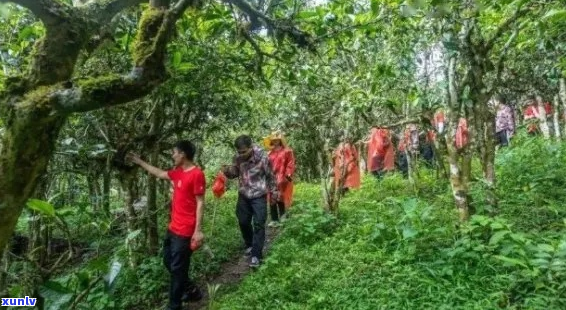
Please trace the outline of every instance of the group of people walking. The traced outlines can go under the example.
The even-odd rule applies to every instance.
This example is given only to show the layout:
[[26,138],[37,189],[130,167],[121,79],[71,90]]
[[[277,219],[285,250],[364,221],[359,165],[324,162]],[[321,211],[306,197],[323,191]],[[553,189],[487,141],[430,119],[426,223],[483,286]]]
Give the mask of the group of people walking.
[[[355,143],[345,136],[333,152],[333,172],[335,183],[343,193],[351,189],[360,187],[360,174],[363,169],[359,150],[367,149],[367,157],[365,162],[367,171],[379,178],[383,177],[386,173],[398,170],[406,177],[408,173],[408,161],[421,157],[428,166],[434,166],[435,146],[437,135],[445,133],[445,115],[443,109],[438,109],[431,120],[431,128],[420,132],[416,124],[407,124],[401,132],[395,133],[392,129],[384,127],[372,127],[367,137],[362,141]],[[490,101],[495,117],[495,130],[494,134],[496,146],[501,147],[508,146],[516,130],[516,117],[513,109],[503,95],[497,95]],[[540,96],[532,96],[527,98],[522,110],[523,117],[527,125],[527,131],[529,135],[536,135],[549,129],[546,121],[553,113],[552,107],[548,102],[544,103]],[[458,121],[454,137],[454,148],[459,149],[466,147],[469,141],[468,120],[462,117]]]
[[[263,140],[264,148],[254,144],[250,136],[244,135],[237,137],[234,142],[236,152],[231,164],[223,165],[212,188],[216,196],[222,195],[225,189],[225,179],[238,179],[238,197],[236,205],[236,214],[243,241],[243,253],[249,257],[249,267],[261,266],[265,241],[268,205],[272,220],[269,226],[278,226],[291,206],[293,194],[293,182],[295,174],[295,157],[282,132],[273,132]],[[164,242],[164,264],[171,275],[168,310],[180,310],[183,303],[201,298],[203,294],[188,276],[191,254],[200,247],[204,239],[202,228],[205,199],[206,180],[203,172],[194,162],[196,148],[192,142],[184,140],[177,142],[172,152],[174,167],[168,171],[155,167],[144,161],[137,154],[129,153],[128,158],[156,177],[170,181],[173,189],[170,220]],[[360,187],[361,179],[360,158],[357,145],[367,148],[367,171],[379,178],[396,169],[407,175],[408,162],[413,154],[420,154],[431,165],[434,157],[434,144],[437,135],[445,131],[444,111],[439,110],[431,121],[432,129],[421,134],[415,124],[408,124],[398,137],[389,128],[375,127],[371,128],[367,138],[359,144],[345,136],[335,149],[332,158],[334,186],[343,194],[350,189]],[[495,138],[498,145],[507,146],[515,131],[515,119],[513,111],[502,96],[496,96],[493,101],[496,113]],[[532,98],[524,111],[524,120],[539,120],[552,112],[547,105],[542,105],[537,98]],[[456,148],[464,148],[468,143],[467,120],[460,117],[454,139]],[[530,134],[536,134],[540,129],[540,122],[534,122],[527,127]]]
[[[249,258],[249,266],[255,268],[261,264],[266,233],[267,208],[269,204],[272,218],[271,226],[277,226],[284,216],[287,209],[291,206],[293,191],[293,180],[295,172],[295,161],[293,150],[287,146],[285,138],[281,132],[274,132],[264,139],[265,150],[255,144],[249,136],[243,135],[235,139],[234,146],[236,153],[231,164],[222,166],[219,178],[238,179],[238,197],[236,205],[236,214],[244,245],[243,251]],[[205,199],[206,180],[203,172],[195,163],[196,147],[192,142],[184,140],[176,143],[172,152],[174,168],[168,171],[152,166],[133,153],[128,154],[128,159],[141,167],[154,176],[171,182],[173,189],[170,219],[164,242],[164,263],[171,276],[167,310],[178,310],[182,308],[182,303],[203,298],[200,289],[190,280],[189,269],[192,253],[200,247],[204,239],[202,227]]]

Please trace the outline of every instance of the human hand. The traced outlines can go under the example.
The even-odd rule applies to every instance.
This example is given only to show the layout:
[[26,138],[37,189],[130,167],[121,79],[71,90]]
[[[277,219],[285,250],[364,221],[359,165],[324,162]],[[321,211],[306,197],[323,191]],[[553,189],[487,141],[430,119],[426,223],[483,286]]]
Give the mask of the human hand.
[[126,155],[126,159],[136,164],[138,164],[142,161],[141,160],[140,156],[135,153],[131,152],[130,152]]
[[204,239],[204,236],[200,230],[196,230],[193,235],[190,242],[190,247],[192,251],[195,251],[201,247]]
[[275,204],[280,201],[280,196],[279,192],[272,192],[270,195],[270,204]]
[[195,230],[195,231],[192,237],[192,240],[200,244],[204,239],[204,235],[201,230]]

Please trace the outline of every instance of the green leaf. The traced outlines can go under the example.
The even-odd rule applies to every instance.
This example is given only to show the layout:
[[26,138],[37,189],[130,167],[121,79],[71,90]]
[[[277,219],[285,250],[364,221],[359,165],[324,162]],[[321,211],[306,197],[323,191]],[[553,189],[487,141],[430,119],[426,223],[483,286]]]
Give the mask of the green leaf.
[[544,269],[548,268],[549,262],[549,260],[541,258],[539,258],[531,260],[531,263],[535,266],[539,268]]
[[374,16],[377,16],[379,13],[380,9],[379,5],[379,1],[377,0],[371,0],[371,10]]
[[506,263],[512,266],[521,266],[527,268],[529,267],[523,262],[517,259],[512,258],[504,256],[496,255],[493,257]]
[[47,290],[62,294],[69,294],[73,292],[73,291],[68,288],[64,286],[60,283],[55,281],[46,281],[42,286],[43,289],[47,289]]
[[188,63],[186,62],[184,63],[180,63],[180,64],[176,66],[176,69],[180,71],[188,71],[193,69],[197,67],[192,63]]
[[55,210],[53,205],[45,201],[34,199],[30,199],[27,204],[28,208],[29,208],[42,214],[49,216],[55,216]]
[[403,229],[403,239],[409,239],[415,237],[418,233],[418,231],[417,231],[411,227],[405,226]]
[[550,19],[558,21],[562,21],[566,20],[566,10],[562,10],[552,9],[544,15],[542,19],[545,20],[546,20]]
[[173,58],[172,63],[173,67],[178,68],[182,61],[182,55],[180,51],[176,51],[173,56]]
[[490,245],[494,245],[500,243],[500,241],[510,232],[506,231],[499,231],[494,234],[493,235],[490,239],[489,243]]
[[549,252],[554,252],[554,250],[555,250],[553,246],[548,244],[540,244],[536,247],[542,251]]
[[139,229],[134,231],[133,231],[128,234],[126,238],[126,242],[130,241],[134,239],[141,233],[141,229]]

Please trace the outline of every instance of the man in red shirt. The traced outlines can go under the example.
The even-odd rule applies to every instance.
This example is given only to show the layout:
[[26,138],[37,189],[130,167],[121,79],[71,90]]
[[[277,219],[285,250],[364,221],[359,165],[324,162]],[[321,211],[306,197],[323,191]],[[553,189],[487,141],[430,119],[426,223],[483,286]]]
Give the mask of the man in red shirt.
[[191,241],[196,244],[200,244],[204,237],[201,230],[202,218],[204,210],[205,178],[204,173],[193,162],[196,151],[195,145],[188,141],[179,141],[174,147],[172,156],[175,167],[171,170],[165,171],[151,165],[140,159],[137,155],[131,153],[127,156],[131,161],[139,165],[151,174],[161,179],[170,180],[173,186],[173,195],[170,221],[164,242],[164,263],[171,275],[168,310],[180,310],[182,306],[182,299],[185,299],[184,293],[189,289],[190,283],[188,276],[191,254],[192,256]]

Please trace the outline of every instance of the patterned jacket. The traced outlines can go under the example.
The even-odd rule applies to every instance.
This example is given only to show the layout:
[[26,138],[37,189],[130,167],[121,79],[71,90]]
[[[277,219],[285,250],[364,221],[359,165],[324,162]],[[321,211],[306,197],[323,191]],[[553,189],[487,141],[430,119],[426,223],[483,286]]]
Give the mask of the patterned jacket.
[[274,193],[273,196],[278,197],[279,193],[277,187],[276,180],[271,163],[266,152],[257,146],[253,146],[252,155],[248,160],[242,160],[239,156],[235,156],[233,160],[233,164],[225,173],[227,177],[232,179],[239,178],[239,193],[250,199],[257,198],[267,195],[270,192]]
[[507,105],[501,105],[497,111],[496,120],[496,133],[500,132],[504,130],[508,132],[509,134],[513,134],[515,129],[515,125],[513,112],[511,108]]

